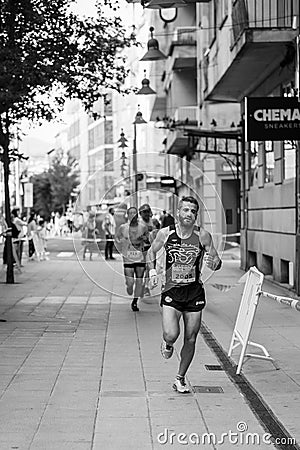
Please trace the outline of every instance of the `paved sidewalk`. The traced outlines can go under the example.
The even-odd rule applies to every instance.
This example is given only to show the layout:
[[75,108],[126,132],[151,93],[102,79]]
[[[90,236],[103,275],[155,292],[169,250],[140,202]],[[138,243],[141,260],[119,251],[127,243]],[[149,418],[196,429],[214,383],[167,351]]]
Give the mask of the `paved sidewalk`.
[[[162,359],[159,350],[161,335],[160,311],[157,298],[146,298],[140,305],[140,313],[133,313],[129,307],[130,300],[126,298],[120,259],[109,265],[99,259],[79,264],[76,260],[58,259],[37,263],[27,263],[22,274],[16,274],[16,285],[0,284],[0,319],[8,320],[0,325],[0,449],[71,450],[195,448],[197,440],[204,439],[206,433],[212,433],[199,448],[221,449],[240,448],[247,445],[241,441],[250,433],[256,433],[260,441],[246,447],[265,449],[276,448],[263,442],[263,436],[266,431],[236,385],[224,370],[208,371],[206,365],[219,366],[219,360],[200,334],[196,354],[188,376],[188,382],[194,389],[193,394],[181,395],[172,391],[171,385],[176,372],[181,341],[177,343],[175,356],[169,362]],[[277,372],[271,363],[263,361],[249,361],[242,371],[292,435],[300,440],[298,428],[300,387],[299,316],[292,310],[267,300],[259,305],[253,331],[256,340],[264,344],[281,366]],[[242,287],[237,287],[223,294],[208,284],[215,282],[230,284],[242,275],[237,260],[228,260],[221,271],[207,282],[208,305],[204,315],[204,323],[212,332],[224,349],[228,348]],[[222,433],[231,433],[237,433],[238,444],[230,442],[228,435],[220,442]],[[281,289],[265,283],[264,290],[275,292]],[[0,271],[0,281],[4,281],[4,273]]]

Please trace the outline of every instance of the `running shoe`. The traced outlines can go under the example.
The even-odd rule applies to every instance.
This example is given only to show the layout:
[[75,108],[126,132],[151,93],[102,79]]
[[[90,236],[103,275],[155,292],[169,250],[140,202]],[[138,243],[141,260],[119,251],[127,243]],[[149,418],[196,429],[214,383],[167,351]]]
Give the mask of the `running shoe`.
[[133,300],[131,304],[131,307],[132,311],[137,312],[139,311],[139,309],[137,305],[137,301],[135,300]]
[[172,386],[173,389],[179,393],[190,393],[190,391],[185,382],[185,379],[183,378],[178,378],[176,377],[174,382]]
[[167,359],[171,358],[172,355],[174,350],[174,347],[169,345],[163,340],[162,339],[161,346],[161,353],[164,358]]

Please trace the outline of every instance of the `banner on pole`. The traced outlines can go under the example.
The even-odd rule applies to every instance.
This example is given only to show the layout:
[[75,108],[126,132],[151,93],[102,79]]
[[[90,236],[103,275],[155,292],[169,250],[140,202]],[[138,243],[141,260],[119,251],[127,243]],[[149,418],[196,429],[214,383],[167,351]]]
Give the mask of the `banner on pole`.
[[27,208],[32,208],[33,206],[33,183],[27,182],[28,183],[24,183],[24,207]]

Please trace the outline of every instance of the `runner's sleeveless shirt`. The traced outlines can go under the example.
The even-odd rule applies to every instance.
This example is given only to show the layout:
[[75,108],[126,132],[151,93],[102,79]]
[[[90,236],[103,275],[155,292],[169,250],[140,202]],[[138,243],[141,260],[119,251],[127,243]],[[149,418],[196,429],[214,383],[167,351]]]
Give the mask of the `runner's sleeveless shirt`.
[[169,226],[169,235],[165,244],[165,267],[166,271],[165,276],[165,289],[187,285],[196,282],[201,282],[200,277],[200,268],[205,250],[204,249],[200,242],[199,235],[199,227],[194,227],[194,228],[189,238],[183,239],[179,237],[176,231],[175,225]]

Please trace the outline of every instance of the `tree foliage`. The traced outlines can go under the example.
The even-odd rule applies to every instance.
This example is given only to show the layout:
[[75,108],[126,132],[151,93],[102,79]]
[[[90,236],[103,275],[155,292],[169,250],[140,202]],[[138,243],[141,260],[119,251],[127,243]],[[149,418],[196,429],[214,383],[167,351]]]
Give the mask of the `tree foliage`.
[[78,173],[76,167],[76,162],[72,157],[68,156],[68,160],[64,164],[62,155],[57,155],[53,160],[49,169],[40,174],[35,175],[32,179],[34,192],[34,207],[35,211],[46,219],[49,219],[51,212],[55,211],[64,212],[69,201],[71,192],[79,185]]
[[98,17],[79,17],[71,11],[70,7],[75,0],[0,0],[0,135],[0,140],[8,120],[8,126],[25,117],[30,120],[39,122],[52,119],[63,106],[66,98],[79,98],[87,109],[91,108],[94,102],[103,94],[106,87],[120,90],[127,73],[124,65],[125,61],[120,51],[135,42],[134,35],[127,37],[120,18],[104,15],[100,0],[97,4]]

